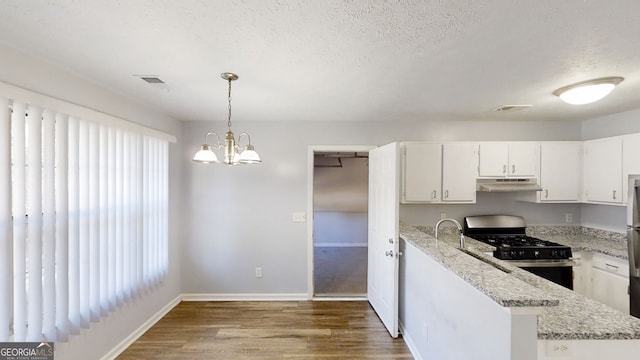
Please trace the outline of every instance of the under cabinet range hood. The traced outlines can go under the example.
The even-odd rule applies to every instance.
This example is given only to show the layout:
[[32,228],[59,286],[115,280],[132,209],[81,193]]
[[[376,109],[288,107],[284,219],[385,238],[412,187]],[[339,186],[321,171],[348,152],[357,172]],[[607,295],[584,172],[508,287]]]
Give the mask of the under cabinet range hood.
[[477,191],[482,192],[513,192],[536,191],[542,191],[541,186],[537,183],[537,179],[533,178],[503,178],[499,179],[477,179]]

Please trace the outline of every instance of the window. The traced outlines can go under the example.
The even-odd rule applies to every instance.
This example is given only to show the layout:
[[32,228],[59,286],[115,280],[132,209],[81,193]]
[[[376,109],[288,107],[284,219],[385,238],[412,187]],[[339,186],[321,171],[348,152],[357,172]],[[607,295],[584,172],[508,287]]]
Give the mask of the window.
[[[168,138],[120,119],[103,121],[107,115],[95,112],[95,119],[91,118],[92,111],[83,108],[78,111],[84,117],[52,109],[44,109],[26,101],[0,97],[0,231],[0,341],[67,341],[69,334],[78,334],[81,328],[98,321],[121,305],[144,294],[145,290],[157,285],[167,273],[168,263]],[[54,103],[56,108],[66,108],[59,100],[49,99],[41,103]],[[80,108],[68,103],[67,109]]]

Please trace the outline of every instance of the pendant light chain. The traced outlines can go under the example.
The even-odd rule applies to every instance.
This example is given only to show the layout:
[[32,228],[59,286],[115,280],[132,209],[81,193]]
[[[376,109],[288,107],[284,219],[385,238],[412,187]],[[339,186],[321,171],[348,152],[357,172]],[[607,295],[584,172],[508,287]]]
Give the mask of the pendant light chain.
[[228,129],[231,130],[231,88],[231,79],[229,79],[228,82]]

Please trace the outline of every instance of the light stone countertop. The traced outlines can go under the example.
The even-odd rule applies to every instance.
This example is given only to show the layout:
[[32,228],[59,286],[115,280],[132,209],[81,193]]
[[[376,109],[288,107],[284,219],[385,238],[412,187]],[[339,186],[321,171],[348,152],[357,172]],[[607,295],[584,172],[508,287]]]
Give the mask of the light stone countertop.
[[[578,340],[582,339],[601,340],[640,339],[640,320],[625,314],[589,298],[495,258],[484,254],[484,252],[492,251],[493,247],[469,238],[465,239],[467,250],[475,255],[474,257],[459,250],[459,238],[452,228],[442,226],[443,236],[437,244],[433,236],[433,227],[412,226],[401,223],[400,237],[418,248],[442,264],[502,306],[542,306],[542,312],[538,318],[538,338],[549,340]],[[576,228],[576,233],[567,234],[567,231],[546,231],[541,227],[536,227],[531,235],[538,236],[542,230],[542,238],[571,246],[575,250],[585,250],[599,252],[621,258],[626,258],[626,244],[620,236],[612,240],[606,239],[610,234],[604,237]],[[496,269],[492,271],[502,275],[493,274],[489,276],[478,273],[484,271],[491,273],[490,269],[483,269],[490,266],[473,257],[483,258],[510,272],[506,273]],[[457,256],[452,253],[457,252]]]

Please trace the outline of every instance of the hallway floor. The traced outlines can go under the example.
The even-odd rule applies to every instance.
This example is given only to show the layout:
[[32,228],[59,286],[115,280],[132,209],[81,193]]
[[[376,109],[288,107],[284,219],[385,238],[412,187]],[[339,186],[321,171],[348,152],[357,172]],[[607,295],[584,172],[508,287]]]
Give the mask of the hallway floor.
[[367,247],[314,247],[314,290],[316,296],[366,296],[367,292]]

